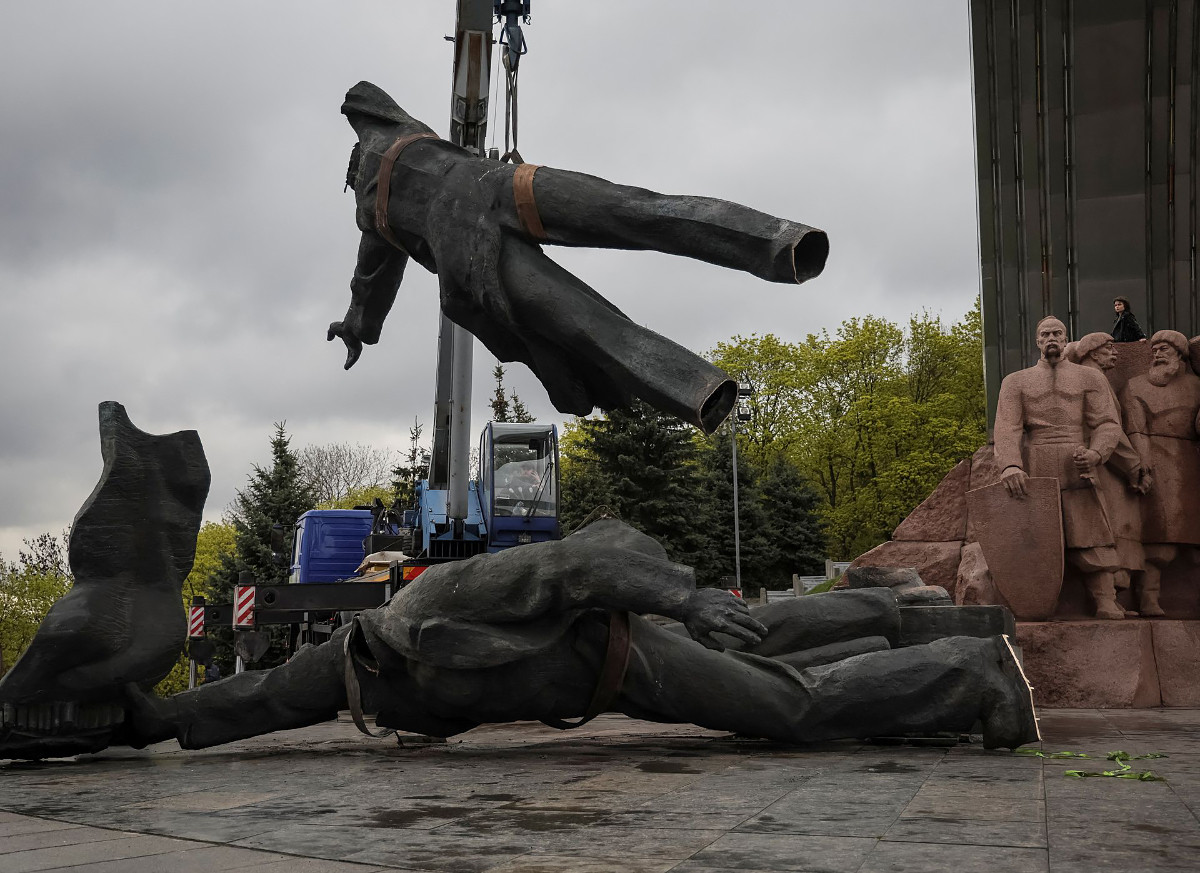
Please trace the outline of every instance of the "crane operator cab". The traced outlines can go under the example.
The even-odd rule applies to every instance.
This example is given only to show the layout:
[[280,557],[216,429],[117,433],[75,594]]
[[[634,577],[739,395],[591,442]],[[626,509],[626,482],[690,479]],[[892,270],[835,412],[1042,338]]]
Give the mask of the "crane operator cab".
[[558,516],[559,483],[557,430],[554,425],[490,422],[481,436],[479,482],[488,534],[488,552],[497,552],[512,546],[561,538]]

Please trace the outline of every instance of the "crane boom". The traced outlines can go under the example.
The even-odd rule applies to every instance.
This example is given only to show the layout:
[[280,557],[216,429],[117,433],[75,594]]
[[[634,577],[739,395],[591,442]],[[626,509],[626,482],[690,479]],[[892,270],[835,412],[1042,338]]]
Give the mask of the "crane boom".
[[[447,515],[459,525],[466,516],[469,470],[473,337],[442,314],[440,321],[435,397],[433,448],[430,471],[430,488],[448,490]],[[492,43],[493,0],[457,0],[449,140],[481,157],[485,154]]]

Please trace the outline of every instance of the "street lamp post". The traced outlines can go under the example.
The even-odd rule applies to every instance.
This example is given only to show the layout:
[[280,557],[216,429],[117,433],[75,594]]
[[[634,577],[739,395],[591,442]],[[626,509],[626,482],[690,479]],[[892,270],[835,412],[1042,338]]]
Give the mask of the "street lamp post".
[[753,385],[747,381],[738,381],[737,386],[737,404],[731,419],[731,438],[733,489],[733,508],[735,559],[735,585],[738,590],[742,590],[740,563],[740,524],[737,455],[737,445],[736,441],[738,421],[749,421],[751,417],[751,410],[745,399],[753,395]]

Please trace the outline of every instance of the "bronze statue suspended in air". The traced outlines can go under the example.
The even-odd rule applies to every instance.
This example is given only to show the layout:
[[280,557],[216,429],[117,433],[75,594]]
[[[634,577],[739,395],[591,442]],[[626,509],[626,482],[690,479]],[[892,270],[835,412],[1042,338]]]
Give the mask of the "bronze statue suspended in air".
[[439,276],[441,307],[446,316],[476,336],[501,361],[520,361],[531,368],[560,412],[578,414],[625,406],[633,396],[710,432],[725,418],[734,403],[735,387],[726,374],[694,353],[631,320],[596,291],[544,254],[542,244],[658,251],[685,256],[750,273],[772,282],[801,283],[818,275],[825,265],[829,244],[823,231],[719,199],[661,194],[569,171],[481,159],[443,139],[404,111],[380,88],[363,81],[349,91],[341,109],[359,136],[347,181],[354,186],[361,240],[349,308],[343,319],[330,325],[327,338],[341,337],[348,348],[347,369],[360,357],[363,343],[376,343],[410,258]]

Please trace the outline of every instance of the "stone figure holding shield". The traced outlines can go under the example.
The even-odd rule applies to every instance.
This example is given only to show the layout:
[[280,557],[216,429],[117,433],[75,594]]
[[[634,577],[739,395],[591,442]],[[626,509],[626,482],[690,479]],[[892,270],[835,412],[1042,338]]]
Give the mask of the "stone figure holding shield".
[[1035,366],[1009,374],[1001,385],[994,430],[995,458],[1004,485],[1011,497],[1025,497],[1028,477],[1050,477],[1059,482],[1066,559],[1082,572],[1098,618],[1123,619],[1126,613],[1116,602],[1115,573],[1119,568],[1115,536],[1095,471],[1110,459],[1123,435],[1107,379],[1097,370],[1075,364],[1062,357],[1068,340],[1064,323],[1051,316],[1038,322],[1036,343],[1042,355]]

